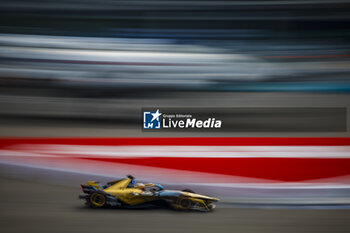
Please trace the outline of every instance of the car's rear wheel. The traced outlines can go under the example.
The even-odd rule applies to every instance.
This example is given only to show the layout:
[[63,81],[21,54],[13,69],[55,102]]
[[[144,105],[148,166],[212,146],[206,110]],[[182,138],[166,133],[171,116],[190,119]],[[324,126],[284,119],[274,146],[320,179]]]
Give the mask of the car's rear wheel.
[[106,206],[107,199],[105,195],[103,193],[99,192],[93,192],[89,197],[88,201],[88,205],[93,208],[101,208]]

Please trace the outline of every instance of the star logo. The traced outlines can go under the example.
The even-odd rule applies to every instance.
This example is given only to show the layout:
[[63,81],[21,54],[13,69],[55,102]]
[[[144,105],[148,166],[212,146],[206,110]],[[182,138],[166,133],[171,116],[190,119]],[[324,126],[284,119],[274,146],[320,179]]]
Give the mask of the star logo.
[[159,120],[159,116],[161,116],[161,113],[159,113],[159,109],[156,109],[158,110],[154,113],[151,113],[151,114],[153,117],[151,121],[152,123],[156,118],[158,122]]
[[161,127],[161,119],[160,119],[162,114],[158,108],[155,112],[149,111],[144,111],[143,114],[143,129],[160,129]]

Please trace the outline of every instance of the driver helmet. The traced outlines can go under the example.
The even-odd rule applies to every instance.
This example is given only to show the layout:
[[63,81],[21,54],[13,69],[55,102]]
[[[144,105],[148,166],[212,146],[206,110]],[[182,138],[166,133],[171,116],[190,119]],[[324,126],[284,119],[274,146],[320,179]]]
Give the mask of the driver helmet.
[[138,183],[137,182],[136,187],[143,190],[145,187],[146,186],[142,183]]

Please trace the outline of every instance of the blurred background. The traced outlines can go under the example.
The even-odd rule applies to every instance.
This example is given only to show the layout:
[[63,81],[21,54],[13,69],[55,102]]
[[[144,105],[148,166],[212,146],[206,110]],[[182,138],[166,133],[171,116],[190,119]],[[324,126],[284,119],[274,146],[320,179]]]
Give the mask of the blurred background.
[[[350,60],[349,43],[349,9],[350,3],[343,1],[310,0],[286,1],[149,1],[142,0],[128,1],[117,0],[104,1],[37,1],[7,0],[1,2],[0,33],[0,115],[7,128],[13,120],[20,118],[20,124],[48,124],[47,119],[66,125],[73,121],[74,128],[89,120],[108,130],[100,132],[93,127],[98,135],[116,136],[115,129],[127,129],[122,133],[138,136],[140,111],[141,107],[300,107],[345,107],[348,103]],[[17,136],[16,131],[3,129],[0,134]],[[54,132],[49,130],[44,136],[61,134],[60,130]],[[20,136],[31,136],[32,132],[25,131],[23,135],[19,132]],[[75,132],[79,135],[90,136],[83,132]]]
[[[174,1],[168,0],[60,0],[2,0],[0,11],[0,134],[2,138],[17,137],[39,137],[43,138],[62,137],[219,137],[349,137],[349,125],[344,131],[306,132],[261,132],[265,125],[253,124],[250,132],[141,132],[141,107],[201,107],[205,108],[218,107],[307,107],[348,108],[350,101],[350,0],[248,0],[244,1],[226,0],[213,1],[201,0]],[[52,161],[34,163],[32,159],[11,158],[25,149],[15,147],[1,150],[1,187],[4,208],[0,211],[6,232],[50,230],[76,232],[99,229],[105,232],[115,232],[112,222],[117,218],[123,219],[122,232],[167,230],[171,232],[177,229],[168,226],[181,225],[181,230],[209,232],[213,230],[251,232],[263,231],[276,232],[346,232],[349,228],[349,177],[322,183],[333,183],[333,189],[325,191],[324,186],[304,192],[291,190],[289,183],[283,183],[287,188],[277,193],[260,187],[247,190],[231,186],[230,191],[199,187],[200,191],[225,197],[228,204],[211,215],[205,216],[156,211],[143,220],[144,212],[101,211],[96,214],[79,207],[75,185],[95,176],[103,180],[127,172],[129,167],[118,165],[118,172],[102,167],[91,173],[91,164],[78,171],[60,161],[61,166]],[[315,197],[328,198],[326,202],[314,208],[323,210],[309,210],[310,206],[298,206],[307,195],[307,205]],[[262,200],[279,198],[289,193],[288,199],[279,207],[269,205],[261,209]],[[343,154],[334,156],[348,157],[349,152],[348,144],[341,144],[341,149],[327,148],[329,158],[337,151]],[[137,173],[153,180],[167,182],[166,176],[158,179],[158,170]],[[247,195],[253,198],[253,208],[232,205]],[[186,183],[199,182],[192,173],[182,176]],[[155,219],[162,219],[158,229],[145,228],[143,224],[159,224]],[[20,187],[27,187],[30,191],[26,198],[19,194]],[[26,155],[39,152],[37,148],[26,148]],[[215,182],[225,182],[233,177],[216,177]],[[100,224],[85,224],[86,220],[97,218]],[[178,169],[171,172],[172,178],[183,173]],[[13,226],[14,219],[19,219],[26,224]],[[299,196],[298,201],[290,200],[294,196]],[[48,153],[59,153],[51,148]],[[318,156],[315,150],[311,156]],[[191,218],[197,223],[192,225]]]

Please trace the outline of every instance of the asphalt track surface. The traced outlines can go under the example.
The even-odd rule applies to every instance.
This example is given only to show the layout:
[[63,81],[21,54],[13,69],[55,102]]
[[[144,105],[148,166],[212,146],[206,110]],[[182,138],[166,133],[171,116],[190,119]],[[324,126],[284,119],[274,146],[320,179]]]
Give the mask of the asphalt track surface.
[[324,209],[320,210],[294,209],[230,208],[219,207],[212,213],[192,212],[184,212],[165,209],[135,209],[131,210],[115,209],[108,209],[98,210],[85,207],[77,197],[80,192],[80,188],[41,183],[37,181],[27,181],[4,177],[0,179],[1,190],[0,195],[0,231],[8,233],[13,232],[60,232],[114,232],[141,232],[145,233],[150,232],[154,233],[161,232],[294,232],[350,232],[350,209]]

